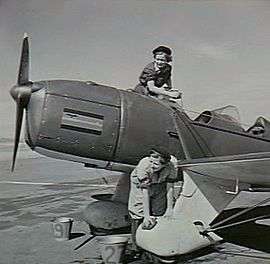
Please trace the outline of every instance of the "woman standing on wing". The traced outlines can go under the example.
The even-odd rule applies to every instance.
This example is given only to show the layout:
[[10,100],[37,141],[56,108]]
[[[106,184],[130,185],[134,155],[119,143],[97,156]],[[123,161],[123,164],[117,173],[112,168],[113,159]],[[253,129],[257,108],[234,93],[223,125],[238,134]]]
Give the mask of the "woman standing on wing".
[[134,92],[141,94],[160,98],[161,97],[166,96],[174,98],[179,98],[181,95],[178,90],[173,90],[172,87],[171,76],[172,66],[169,64],[172,60],[172,55],[171,57],[172,52],[170,48],[164,46],[160,46],[153,50],[154,61],[148,64],[143,70],[139,78],[139,82],[134,89]]

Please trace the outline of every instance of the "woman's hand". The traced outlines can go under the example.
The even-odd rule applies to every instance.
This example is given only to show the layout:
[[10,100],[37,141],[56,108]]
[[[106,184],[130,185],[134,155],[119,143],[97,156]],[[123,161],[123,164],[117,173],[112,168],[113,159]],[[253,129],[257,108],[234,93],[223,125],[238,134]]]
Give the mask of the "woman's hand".
[[165,91],[169,91],[172,90],[172,87],[165,84],[163,87]]
[[168,96],[175,99],[180,99],[182,95],[182,93],[177,90],[175,90],[171,89],[171,90],[166,91]]
[[142,228],[145,229],[150,229],[154,227],[156,223],[156,218],[152,217],[145,217],[143,221],[143,223]]
[[167,208],[167,209],[164,215],[162,216],[166,218],[171,218],[173,215],[173,209],[171,208]]

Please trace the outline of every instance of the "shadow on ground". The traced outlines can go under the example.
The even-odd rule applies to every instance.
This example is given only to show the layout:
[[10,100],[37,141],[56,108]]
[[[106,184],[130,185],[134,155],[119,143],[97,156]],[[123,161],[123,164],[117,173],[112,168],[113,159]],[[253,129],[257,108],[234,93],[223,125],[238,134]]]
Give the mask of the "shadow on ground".
[[[254,222],[249,222],[232,227],[222,230],[215,232],[220,236],[227,242],[246,247],[270,253],[270,230],[269,226],[258,224]],[[270,205],[267,205],[254,209],[251,211],[230,221],[226,222],[226,224],[230,224],[264,215],[270,215]],[[213,224],[218,222],[226,218],[239,212],[245,208],[237,209],[233,209],[227,210],[221,213],[213,223]]]

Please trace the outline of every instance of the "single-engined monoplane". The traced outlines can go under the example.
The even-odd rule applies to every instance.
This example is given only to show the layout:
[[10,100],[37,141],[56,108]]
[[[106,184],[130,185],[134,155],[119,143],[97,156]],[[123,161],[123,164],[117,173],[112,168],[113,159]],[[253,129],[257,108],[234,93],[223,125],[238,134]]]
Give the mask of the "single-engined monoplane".
[[[28,37],[24,36],[17,83],[10,92],[17,105],[16,128],[12,170],[14,170],[24,111],[26,116],[26,127],[25,140],[32,150],[50,157],[82,163],[87,167],[123,172],[112,198],[93,202],[86,208],[84,215],[93,232],[121,233],[129,227],[127,204],[129,189],[129,173],[143,156],[155,145],[166,147],[171,154],[177,158],[179,170],[183,170],[184,178],[183,192],[176,200],[172,217],[159,217],[156,226],[150,230],[137,229],[137,242],[140,247],[164,259],[188,253],[215,243],[222,239],[215,231],[225,228],[232,217],[213,223],[225,207],[242,191],[270,191],[270,123],[263,117],[258,118],[254,125],[248,129],[244,129],[236,117],[228,114],[225,107],[222,111],[204,111],[193,121],[176,102],[168,100],[160,100],[129,91],[101,85],[91,81],[49,80],[33,82],[29,80],[29,48]],[[269,218],[268,214],[247,221],[253,221]],[[253,208],[245,209],[245,213]]]

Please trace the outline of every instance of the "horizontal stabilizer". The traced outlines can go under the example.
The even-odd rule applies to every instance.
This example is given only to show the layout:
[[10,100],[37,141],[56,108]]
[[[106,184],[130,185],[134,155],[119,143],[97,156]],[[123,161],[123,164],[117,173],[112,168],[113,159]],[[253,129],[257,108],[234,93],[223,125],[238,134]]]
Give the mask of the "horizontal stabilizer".
[[[214,179],[210,177],[203,175],[198,174],[190,171],[184,173],[184,187],[182,192],[182,196],[189,198],[193,197],[195,204],[192,205],[188,204],[189,207],[193,209],[197,207],[195,214],[197,215],[197,219],[200,219],[204,221],[204,223],[209,223],[235,198],[238,193],[232,194],[228,194],[227,190],[232,189],[234,182],[230,180]],[[193,185],[192,189],[191,186],[190,180],[196,185],[196,189]],[[210,207],[211,207],[216,211],[211,213]],[[194,212],[190,212],[190,214],[194,214]],[[201,210],[202,207],[205,210]],[[208,213],[205,212],[208,210]]]
[[237,155],[214,157],[197,159],[193,159],[188,162],[183,162],[179,161],[177,165],[185,171],[192,171],[192,172],[210,177],[217,178],[225,180],[233,180],[248,184],[257,185],[264,187],[270,187],[270,152],[262,152],[260,153],[254,153]]
[[270,219],[264,219],[262,220],[258,220],[254,223],[261,225],[268,226],[270,226]]

